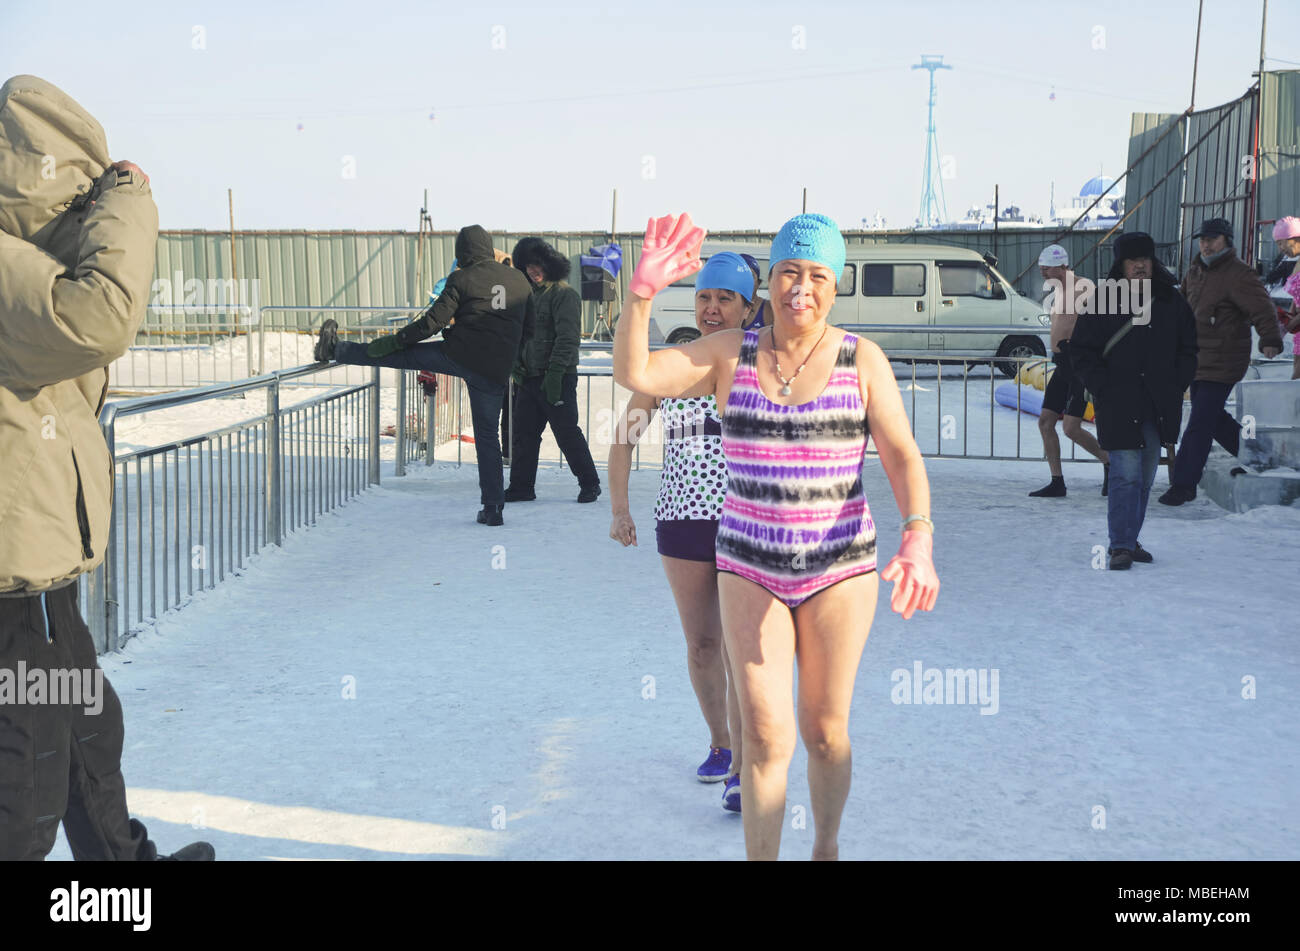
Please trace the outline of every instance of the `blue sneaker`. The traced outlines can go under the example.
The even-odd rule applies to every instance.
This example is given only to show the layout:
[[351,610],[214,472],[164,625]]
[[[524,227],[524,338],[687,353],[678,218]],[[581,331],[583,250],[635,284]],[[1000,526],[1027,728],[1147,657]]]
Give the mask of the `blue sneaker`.
[[735,774],[727,779],[723,795],[723,808],[728,812],[741,813],[741,798],[739,774]]
[[732,757],[729,749],[710,747],[710,753],[708,759],[697,769],[697,776],[700,781],[710,783],[724,780],[728,774]]

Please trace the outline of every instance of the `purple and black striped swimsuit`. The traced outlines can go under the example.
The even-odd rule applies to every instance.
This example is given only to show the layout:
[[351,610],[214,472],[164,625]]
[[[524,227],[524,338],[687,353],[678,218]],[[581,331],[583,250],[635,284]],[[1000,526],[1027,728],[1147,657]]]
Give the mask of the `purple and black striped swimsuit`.
[[763,586],[791,609],[832,584],[876,569],[876,533],[860,479],[869,434],[856,365],[857,337],[845,334],[827,386],[815,400],[791,407],[773,403],[760,392],[756,363],[759,334],[746,331],[722,423],[722,446],[727,465],[727,491],[720,518],[716,549],[718,570],[731,572]]

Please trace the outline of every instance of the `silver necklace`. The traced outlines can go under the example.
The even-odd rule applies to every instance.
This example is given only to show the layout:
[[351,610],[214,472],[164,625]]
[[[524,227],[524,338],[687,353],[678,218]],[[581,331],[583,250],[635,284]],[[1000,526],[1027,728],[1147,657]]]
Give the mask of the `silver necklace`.
[[777,354],[777,346],[775,342],[775,325],[772,326],[771,331],[774,359],[776,366],[776,374],[783,385],[780,391],[780,395],[785,396],[791,395],[791,385],[805,367],[824,338],[829,328],[829,324],[827,324],[817,342],[802,363],[788,380],[784,378]]

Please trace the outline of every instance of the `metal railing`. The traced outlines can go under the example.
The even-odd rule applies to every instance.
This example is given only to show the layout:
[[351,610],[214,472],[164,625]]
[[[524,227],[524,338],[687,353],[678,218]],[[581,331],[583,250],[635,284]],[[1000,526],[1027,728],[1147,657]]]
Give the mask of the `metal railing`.
[[[886,350],[904,395],[914,437],[924,456],[997,460],[1041,461],[1045,458],[1035,416],[1010,410],[995,401],[998,384],[1014,382],[1002,369],[1048,359],[1042,355],[992,355],[987,351],[903,349]],[[466,443],[472,443],[467,399],[461,379],[439,375],[436,420],[429,399],[422,398],[412,370],[398,376],[399,404],[408,407],[397,419],[398,473],[423,456],[427,465],[437,461],[464,463]],[[633,393],[614,382],[611,366],[580,364],[578,396],[580,422],[594,460],[600,465],[606,461],[614,430]],[[657,419],[636,444],[634,466],[662,464],[662,429]],[[941,328],[944,334],[1045,338],[1046,328],[962,326]],[[861,334],[934,334],[933,326],[873,325],[870,329],[854,327]],[[565,462],[548,429],[544,435],[539,465],[565,467]],[[612,352],[612,344],[584,340],[582,355],[595,361]],[[1071,440],[1061,455],[1066,461],[1096,461],[1091,455],[1079,452]],[[512,413],[509,390],[503,412]]]
[[[370,369],[371,382],[320,393],[317,387],[282,385],[327,372],[329,368],[312,365],[201,388],[108,403],[100,414],[101,429],[114,462],[114,493],[105,558],[95,572],[83,577],[86,619],[99,651],[115,650],[126,633],[243,568],[247,559],[269,544],[280,545],[287,534],[316,523],[314,519],[379,481],[379,370]],[[265,400],[260,412],[234,425],[117,455],[119,424],[132,416],[232,397]]]
[[[114,463],[114,495],[106,554],[101,566],[82,580],[87,620],[100,650],[115,650],[124,634],[241,570],[252,555],[300,529],[380,479],[381,401],[395,409],[395,476],[418,460],[463,463],[466,443],[472,443],[467,391],[461,379],[438,375],[436,389],[416,382],[416,372],[349,367],[370,377],[368,383],[312,386],[337,374],[340,365],[313,364],[205,387],[108,403],[99,420]],[[994,399],[998,385],[1012,382],[999,367],[1046,359],[1038,355],[889,352],[917,443],[925,457],[1031,461],[1044,459],[1036,417],[1003,406]],[[200,434],[149,445],[117,456],[121,421],[148,413],[229,398],[265,401],[240,422]],[[582,349],[593,362],[580,366],[579,413],[596,464],[604,465],[616,425],[633,393],[614,382],[611,366],[597,365],[611,344],[587,343]],[[655,424],[637,442],[633,466],[662,464],[662,426]],[[564,466],[564,460],[547,430],[541,464]],[[394,375],[396,403],[385,402],[381,373]],[[1095,461],[1068,441],[1070,461]],[[944,333],[990,333],[990,328],[944,329]],[[890,328],[883,332],[930,333],[930,328]]]
[[[238,306],[152,305],[130,349],[110,366],[110,385],[115,393],[144,393],[230,382],[311,363],[317,330],[326,316],[338,319],[340,338],[364,342],[377,333],[386,333],[392,320],[406,320],[423,310],[418,307],[378,307],[318,305],[265,305]],[[339,367],[332,371],[330,382],[365,382],[365,368]]]

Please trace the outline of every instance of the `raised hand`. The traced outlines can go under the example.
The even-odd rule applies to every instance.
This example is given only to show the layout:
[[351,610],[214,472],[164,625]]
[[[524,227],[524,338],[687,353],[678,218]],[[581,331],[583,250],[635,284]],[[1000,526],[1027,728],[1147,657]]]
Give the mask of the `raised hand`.
[[932,611],[939,591],[939,581],[932,560],[933,534],[922,530],[903,531],[898,554],[891,560],[880,576],[882,580],[896,582],[891,599],[891,608],[908,620],[916,610]]
[[113,163],[110,167],[119,171],[125,171],[137,173],[142,177],[145,183],[149,183],[149,176],[142,171],[137,164],[124,160]]
[[702,265],[698,255],[706,233],[704,229],[694,226],[688,214],[670,215],[649,220],[637,266],[629,282],[629,292],[647,300],[669,285],[698,271]]

